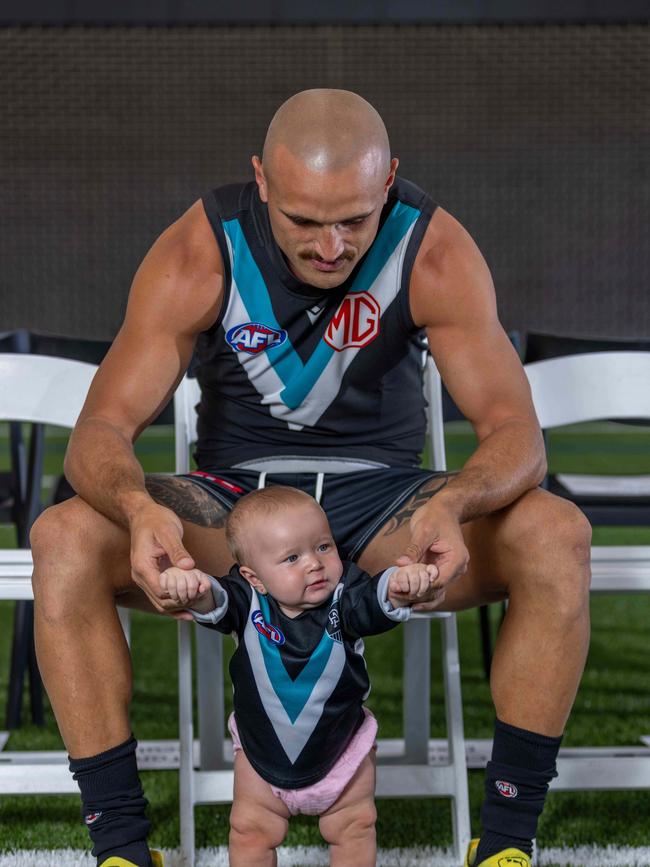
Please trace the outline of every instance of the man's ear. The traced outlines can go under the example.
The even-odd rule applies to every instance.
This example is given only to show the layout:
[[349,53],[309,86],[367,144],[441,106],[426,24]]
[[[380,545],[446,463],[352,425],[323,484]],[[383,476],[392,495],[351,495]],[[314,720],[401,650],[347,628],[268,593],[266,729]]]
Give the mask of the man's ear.
[[399,159],[395,158],[391,158],[390,172],[384,186],[384,204],[387,200],[389,191],[393,184],[394,184],[399,164]]
[[266,203],[268,200],[268,195],[267,182],[262,164],[259,156],[255,155],[251,160],[254,169],[255,177],[261,201]]
[[257,592],[266,595],[267,591],[265,587],[251,568],[246,566],[240,566],[239,569],[240,573],[251,585]]

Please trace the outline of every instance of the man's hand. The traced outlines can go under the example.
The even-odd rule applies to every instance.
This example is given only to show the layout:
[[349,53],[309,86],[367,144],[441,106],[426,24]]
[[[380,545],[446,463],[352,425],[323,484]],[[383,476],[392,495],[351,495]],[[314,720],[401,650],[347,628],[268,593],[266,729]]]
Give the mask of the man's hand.
[[414,610],[432,610],[444,600],[446,586],[467,572],[469,561],[469,554],[465,545],[459,521],[439,503],[433,500],[419,508],[414,512],[410,522],[411,537],[403,552],[396,560],[398,567],[414,563],[424,562],[435,565],[438,571],[438,577],[422,600],[413,606]]
[[190,608],[201,613],[207,613],[215,609],[215,603],[212,595],[210,577],[199,569],[186,570],[172,566],[160,574],[160,583],[162,590],[168,594],[169,598],[186,608]]
[[388,583],[387,596],[394,608],[408,606],[421,601],[431,589],[438,575],[438,569],[434,564],[414,563],[397,568],[390,576]]
[[193,615],[183,610],[186,606],[171,598],[168,592],[161,585],[161,574],[172,566],[184,571],[194,569],[195,562],[182,543],[183,528],[180,520],[174,512],[153,502],[139,510],[131,522],[131,571],[133,580],[144,592],[157,611],[171,616],[177,619],[191,620]]

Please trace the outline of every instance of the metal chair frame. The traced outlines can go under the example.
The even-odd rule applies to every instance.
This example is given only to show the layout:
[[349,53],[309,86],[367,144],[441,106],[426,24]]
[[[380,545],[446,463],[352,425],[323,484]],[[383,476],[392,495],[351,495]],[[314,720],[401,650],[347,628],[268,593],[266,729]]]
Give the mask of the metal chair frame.
[[[541,428],[545,430],[562,425],[612,418],[621,419],[650,419],[650,351],[626,351],[573,354],[529,363],[524,368],[531,387],[533,401]],[[561,751],[557,766],[559,776],[552,782],[552,788],[562,790],[602,789],[650,789],[650,751],[645,747],[639,749],[612,747],[595,750],[587,748]],[[650,591],[650,546],[592,546],[592,593],[633,593]]]
[[[0,421],[25,422],[40,426],[48,424],[71,429],[77,420],[97,367],[80,361],[37,355],[0,353]],[[78,787],[68,769],[66,753],[62,751],[38,752],[22,751],[18,753],[3,753],[0,765],[0,790],[4,795],[23,794],[78,794]],[[33,600],[31,578],[33,570],[32,553],[28,548],[0,549],[0,599],[22,602]],[[117,609],[128,641],[129,633],[129,612],[123,609]],[[40,479],[40,468],[33,477]]]

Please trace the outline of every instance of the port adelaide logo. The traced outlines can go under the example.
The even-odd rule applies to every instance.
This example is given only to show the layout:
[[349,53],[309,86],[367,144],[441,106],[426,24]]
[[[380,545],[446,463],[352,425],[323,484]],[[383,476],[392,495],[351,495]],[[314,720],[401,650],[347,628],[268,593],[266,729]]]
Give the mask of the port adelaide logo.
[[269,349],[283,344],[287,339],[287,332],[283,329],[276,329],[258,322],[250,322],[239,324],[229,329],[226,335],[227,342],[237,351],[242,351],[252,355],[256,355]]

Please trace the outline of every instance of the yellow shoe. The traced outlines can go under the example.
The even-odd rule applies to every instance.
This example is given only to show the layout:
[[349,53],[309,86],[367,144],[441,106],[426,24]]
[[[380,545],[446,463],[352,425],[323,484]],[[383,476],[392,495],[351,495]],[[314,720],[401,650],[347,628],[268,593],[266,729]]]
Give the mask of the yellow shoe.
[[[139,867],[132,862],[119,856],[111,856],[99,866],[102,867]],[[162,853],[151,849],[151,855],[153,867],[164,867],[164,863]]]
[[472,840],[469,845],[464,864],[464,867],[531,867],[531,858],[520,850],[513,848],[508,848],[492,856],[478,864],[475,863],[477,849],[479,842],[479,838]]

